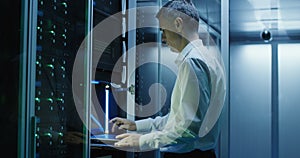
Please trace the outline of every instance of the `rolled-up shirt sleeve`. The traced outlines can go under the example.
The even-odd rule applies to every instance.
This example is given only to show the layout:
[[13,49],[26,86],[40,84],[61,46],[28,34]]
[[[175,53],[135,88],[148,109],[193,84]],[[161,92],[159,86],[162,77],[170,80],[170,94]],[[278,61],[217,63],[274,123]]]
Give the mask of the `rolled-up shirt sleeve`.
[[169,114],[166,114],[166,115],[162,117],[160,116],[158,116],[153,119],[154,118],[149,118],[136,121],[135,120],[137,130],[135,131],[140,132],[148,132],[162,130],[164,127],[167,121]]

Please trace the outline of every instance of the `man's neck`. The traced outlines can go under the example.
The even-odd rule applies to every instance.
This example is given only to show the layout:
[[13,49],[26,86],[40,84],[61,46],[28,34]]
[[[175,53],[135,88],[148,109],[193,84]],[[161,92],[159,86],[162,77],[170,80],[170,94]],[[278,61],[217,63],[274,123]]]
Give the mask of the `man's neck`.
[[196,35],[192,35],[187,38],[189,39],[183,38],[182,38],[180,46],[179,52],[183,52],[181,51],[191,42],[195,40],[198,40],[199,38],[199,36],[195,34]]

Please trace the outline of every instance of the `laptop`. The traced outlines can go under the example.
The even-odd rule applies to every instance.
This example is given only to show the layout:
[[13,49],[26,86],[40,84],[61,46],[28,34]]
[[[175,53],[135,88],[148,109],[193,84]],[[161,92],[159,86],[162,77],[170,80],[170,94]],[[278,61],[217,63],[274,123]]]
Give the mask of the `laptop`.
[[117,139],[115,134],[100,134],[96,135],[91,135],[91,143],[100,144],[115,145],[113,144],[117,142],[121,139]]

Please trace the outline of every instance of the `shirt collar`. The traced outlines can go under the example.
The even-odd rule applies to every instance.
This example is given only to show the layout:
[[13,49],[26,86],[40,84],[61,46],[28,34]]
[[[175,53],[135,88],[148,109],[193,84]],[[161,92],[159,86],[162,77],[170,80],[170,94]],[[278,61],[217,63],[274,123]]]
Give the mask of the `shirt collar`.
[[184,49],[180,52],[175,61],[175,62],[177,65],[178,67],[181,64],[188,55],[190,52],[194,47],[198,47],[203,46],[202,40],[201,39],[197,39],[197,40],[192,41],[186,45]]

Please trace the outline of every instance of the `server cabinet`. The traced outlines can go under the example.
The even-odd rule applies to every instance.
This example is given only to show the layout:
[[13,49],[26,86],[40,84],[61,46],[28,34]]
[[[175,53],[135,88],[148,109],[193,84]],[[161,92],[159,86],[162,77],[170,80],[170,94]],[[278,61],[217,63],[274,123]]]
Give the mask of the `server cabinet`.
[[[91,121],[92,130],[91,136],[95,136],[105,134],[112,134],[111,125],[107,122],[116,116],[125,118],[127,117],[126,110],[127,105],[126,100],[127,95],[131,95],[127,87],[128,82],[127,75],[127,58],[126,54],[128,42],[128,36],[125,30],[127,28],[128,20],[128,15],[126,14],[127,6],[127,0],[110,0],[106,1],[100,0],[93,0],[93,10],[92,21],[93,25],[92,36],[92,51],[93,57],[92,64],[94,85],[92,87],[92,99],[93,105],[91,108],[91,114],[95,117],[102,129],[99,131],[95,131],[94,122]],[[113,158],[118,157],[127,157],[127,151],[119,150],[108,144],[100,140],[91,140],[90,148],[91,156],[92,158],[105,157],[109,157]]]
[[[88,153],[86,142],[88,137],[86,127],[88,120],[80,118],[79,115],[86,115],[87,96],[78,96],[82,103],[81,111],[76,108],[72,90],[72,76],[74,60],[80,47],[81,43],[91,28],[90,23],[89,9],[91,6],[91,1],[83,1],[53,0],[49,1],[43,0],[29,0],[23,2],[23,13],[22,17],[24,33],[22,46],[24,55],[23,70],[23,84],[22,103],[20,109],[19,144],[19,157],[62,157],[85,157]],[[88,49],[84,49],[84,60],[88,62],[87,57],[89,54]],[[82,90],[86,91],[88,86],[83,86]],[[88,82],[82,84],[87,85]]]
[[[163,82],[167,74],[162,73],[163,71],[168,73],[166,70],[169,70],[161,60],[161,35],[159,27],[158,21],[155,16],[162,4],[162,0],[151,0],[145,1],[141,0],[137,0],[136,3],[137,8],[136,15],[136,28],[135,32],[136,36],[136,52],[135,61],[136,65],[135,72],[135,107],[134,105],[135,113],[135,120],[138,120],[150,117],[162,116],[168,113],[168,109],[170,105],[170,96],[172,88],[172,84],[174,84],[175,76],[176,75],[169,71],[169,78],[168,82]],[[134,154],[136,157],[145,158],[159,158],[160,154],[159,150],[152,150],[154,151],[143,152]],[[153,10],[148,8],[153,7]]]
[[[91,0],[81,1],[55,0],[51,1],[37,0],[30,0],[23,3],[23,24],[24,30],[22,47],[24,55],[23,72],[23,80],[22,103],[20,107],[20,115],[19,142],[19,157],[99,157],[107,155],[115,155],[117,151],[110,148],[100,148],[91,153],[92,148],[90,138],[94,128],[93,118],[96,118],[97,123],[104,126],[107,120],[116,116],[126,117],[126,113],[113,102],[110,106],[110,113],[109,117],[103,119],[103,109],[106,108],[101,106],[103,90],[117,91],[121,97],[125,97],[125,109],[126,107],[126,95],[135,96],[127,89],[129,83],[126,77],[127,67],[127,57],[123,56],[124,60],[121,61],[121,65],[117,63],[124,53],[128,44],[126,28],[128,19],[128,14],[126,14],[127,5],[125,0],[116,1],[110,0]],[[111,41],[105,41],[105,38],[97,35],[97,26],[108,18],[112,18],[113,21],[110,26],[104,28],[115,34],[119,32],[119,35]],[[121,17],[113,17],[116,13],[120,13]],[[123,153],[116,156],[124,155]]]

